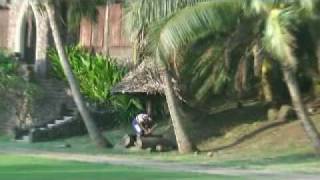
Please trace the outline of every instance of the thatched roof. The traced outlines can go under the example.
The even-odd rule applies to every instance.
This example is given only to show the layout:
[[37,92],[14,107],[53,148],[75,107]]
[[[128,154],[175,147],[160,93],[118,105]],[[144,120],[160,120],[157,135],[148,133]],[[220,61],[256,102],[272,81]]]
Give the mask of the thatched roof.
[[159,71],[152,60],[145,60],[137,66],[134,70],[130,72],[123,78],[121,82],[117,84],[112,88],[111,92],[115,94],[117,93],[128,94],[146,94],[148,95],[163,94],[163,85],[162,81],[160,77],[162,73]]

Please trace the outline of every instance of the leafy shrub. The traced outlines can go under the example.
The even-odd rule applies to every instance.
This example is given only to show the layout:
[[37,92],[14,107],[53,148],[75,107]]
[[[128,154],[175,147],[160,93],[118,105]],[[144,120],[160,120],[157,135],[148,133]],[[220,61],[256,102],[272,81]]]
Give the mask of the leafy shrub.
[[[111,88],[122,79],[126,72],[126,69],[118,67],[114,62],[112,58],[103,56],[98,54],[93,54],[88,52],[84,49],[78,46],[74,46],[65,48],[68,55],[69,60],[72,69],[80,84],[80,88],[82,93],[91,104],[95,104],[95,106],[102,108],[110,108],[110,107],[118,112],[119,118],[122,122],[129,120],[130,117],[138,111],[142,109],[141,103],[136,99],[125,96],[112,96],[111,92]],[[55,49],[51,49],[49,53],[49,57],[51,61],[53,71],[53,75],[60,79],[65,79],[63,71],[59,61],[59,57]]]
[[6,53],[0,50],[0,133],[7,131],[12,128],[11,125],[14,126],[16,123],[16,115],[21,112],[17,108],[24,98],[28,98],[31,103],[34,99],[36,93],[38,98],[39,96],[40,92],[35,84],[28,82],[19,76],[19,66],[18,62],[13,59]]
[[7,92],[13,91],[15,92],[19,92],[25,91],[28,95],[32,95],[36,89],[35,85],[31,83],[26,82],[19,74],[18,72],[19,67],[19,63],[8,55],[8,54],[0,50],[0,90]]
[[0,73],[1,75],[10,74],[14,74],[15,70],[16,72],[17,67],[17,63],[10,58],[6,53],[0,51]]
[[19,90],[24,89],[26,84],[23,80],[23,79],[18,76],[17,73],[18,67],[18,63],[12,59],[9,55],[4,52],[0,51],[0,91],[8,92],[9,91],[12,89],[15,90]]

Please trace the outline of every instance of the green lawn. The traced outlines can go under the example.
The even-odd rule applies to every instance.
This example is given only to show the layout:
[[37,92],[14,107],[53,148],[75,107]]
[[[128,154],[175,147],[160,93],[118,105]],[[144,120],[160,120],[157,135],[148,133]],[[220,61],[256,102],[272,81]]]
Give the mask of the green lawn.
[[[158,160],[170,162],[174,161],[189,164],[195,164],[204,163],[212,167],[234,168],[247,169],[272,170],[294,172],[301,172],[320,173],[320,157],[313,154],[311,147],[292,147],[278,150],[273,147],[261,149],[255,151],[243,150],[228,152],[229,151],[219,153],[210,158],[205,153],[195,156],[193,154],[181,155],[176,152],[159,153],[139,152],[121,149],[98,149],[92,144],[87,136],[81,137],[76,137],[68,139],[48,142],[29,144],[12,142],[8,137],[0,136],[0,151],[5,152],[30,152],[34,153],[38,151],[73,153],[113,156],[122,158],[137,159]],[[122,132],[111,131],[111,139],[121,135]],[[73,146],[70,148],[64,148],[58,147],[65,143],[69,143]]]
[[106,164],[95,164],[75,162],[51,160],[28,157],[8,155],[0,155],[0,179],[3,180],[109,180],[107,179],[114,180],[189,180],[194,179],[201,180],[205,180],[246,179],[241,177],[219,176],[215,176],[203,174],[180,173],[174,172],[164,172],[157,170],[149,169],[118,166],[114,166]]
[[[113,149],[98,149],[93,145],[88,136],[75,137],[66,139],[62,139],[54,141],[30,144],[24,143],[18,143],[13,141],[7,136],[0,136],[0,152],[24,153],[33,152],[31,153],[42,152],[52,152],[73,153],[111,156],[128,159],[160,160],[166,162],[180,162],[186,164],[205,164],[212,167],[227,168],[233,168],[263,170],[270,170],[290,172],[313,173],[320,173],[320,156],[314,155],[313,149],[305,135],[298,121],[294,121],[291,123],[280,126],[261,133],[261,134],[235,147],[214,153],[212,157],[208,157],[206,152],[196,155],[192,154],[180,155],[177,151],[161,153],[151,153],[147,151],[134,151],[117,147]],[[216,147],[228,143],[224,141],[232,141],[250,128],[256,128],[257,123],[243,125],[234,129],[226,135],[219,138],[210,140],[209,143],[215,143]],[[108,131],[104,134],[113,144],[117,144],[125,133],[129,132],[131,129],[122,128]],[[320,130],[320,114],[313,117]],[[1,164],[4,158],[0,156],[0,180],[7,180],[2,178],[2,174]],[[61,148],[65,144],[70,144],[72,148]],[[109,167],[106,169],[119,168],[120,167]],[[10,171],[6,171],[7,175],[9,176]],[[98,166],[101,168],[106,168],[106,166]],[[66,166],[70,168],[75,166]],[[126,170],[123,167],[119,169]],[[91,167],[96,165],[88,165]]]

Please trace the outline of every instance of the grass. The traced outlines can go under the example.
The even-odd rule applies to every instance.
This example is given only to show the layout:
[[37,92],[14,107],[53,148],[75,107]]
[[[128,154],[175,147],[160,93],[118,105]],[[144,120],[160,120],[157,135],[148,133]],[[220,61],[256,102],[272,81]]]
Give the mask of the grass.
[[307,149],[302,149],[298,150],[292,149],[290,150],[288,149],[289,152],[281,152],[273,151],[260,153],[254,152],[250,154],[243,154],[243,152],[240,152],[237,157],[231,155],[226,159],[227,154],[222,155],[222,157],[218,158],[214,158],[214,160],[208,163],[212,166],[217,167],[228,167],[246,169],[271,170],[281,171],[286,172],[293,172],[316,173],[320,173],[320,157],[314,154],[310,152],[312,151]]
[[[121,148],[107,149],[97,149],[90,141],[89,136],[76,137],[49,142],[30,144],[17,143],[10,141],[8,137],[0,137],[0,150],[9,152],[12,151],[29,151],[33,152],[40,151],[92,154],[101,154],[109,156],[119,156],[123,158],[160,160],[170,162],[174,161],[184,163],[190,163],[205,164],[214,167],[219,167],[249,169],[275,170],[280,171],[295,172],[320,173],[320,157],[314,155],[313,150],[298,121],[292,121],[292,122],[263,131],[251,138],[236,146],[213,153],[213,157],[208,157],[207,153],[181,155],[175,151],[162,153],[152,153],[145,151],[133,151]],[[263,116],[263,108],[256,106],[250,106],[240,109],[230,110],[226,110],[215,112],[214,117],[200,123],[208,126],[208,131],[215,131],[210,128],[220,124],[220,122],[226,120],[227,124],[235,124],[234,127],[224,127],[227,131],[218,136],[211,136],[204,138],[207,134],[202,137],[202,141],[199,141],[198,146],[202,149],[210,149],[225,145],[232,142],[243,135],[264,125]],[[122,128],[108,131],[104,135],[114,144],[118,143],[124,133],[128,133],[129,129]],[[316,115],[312,118],[320,130],[320,115]],[[61,148],[65,144],[70,144],[72,148]],[[205,134],[206,131],[201,128]]]
[[[16,143],[9,140],[8,138],[0,137],[0,150],[9,152],[16,151],[29,152],[43,151],[88,154],[103,154],[109,156],[115,156],[124,158],[139,159],[148,159],[165,161],[170,162],[178,162],[190,164],[199,163],[208,165],[214,167],[237,168],[246,169],[261,169],[282,171],[295,172],[313,172],[320,173],[320,157],[314,155],[310,146],[303,146],[299,147],[295,146],[287,146],[282,149],[271,147],[267,148],[265,147],[261,147],[255,150],[251,149],[235,148],[229,150],[213,153],[212,157],[208,158],[207,153],[202,153],[198,155],[189,154],[187,155],[181,155],[176,152],[157,153],[153,153],[142,151],[132,151],[124,149],[96,149],[90,142],[89,137],[76,137],[68,139],[50,142],[30,144]],[[123,133],[119,130],[108,132],[109,136],[115,137]],[[61,148],[61,145],[66,143],[72,144],[72,148]]]
[[157,170],[127,167],[123,166],[114,166],[106,164],[95,164],[75,162],[51,160],[30,157],[7,155],[0,155],[0,179],[15,180],[91,180],[91,179],[98,180],[104,180],[108,179],[117,180],[189,180],[193,179],[202,180],[206,180],[245,179],[244,177],[238,177],[214,175],[208,175],[192,173],[165,172]]

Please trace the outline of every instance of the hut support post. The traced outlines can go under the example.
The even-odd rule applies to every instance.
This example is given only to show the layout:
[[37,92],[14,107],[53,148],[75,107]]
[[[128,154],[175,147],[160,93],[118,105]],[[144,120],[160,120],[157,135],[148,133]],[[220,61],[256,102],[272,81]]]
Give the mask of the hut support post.
[[152,114],[152,100],[151,99],[147,99],[146,104],[146,110],[148,115],[151,116]]

